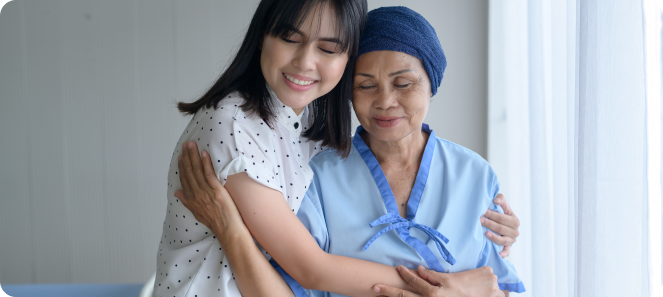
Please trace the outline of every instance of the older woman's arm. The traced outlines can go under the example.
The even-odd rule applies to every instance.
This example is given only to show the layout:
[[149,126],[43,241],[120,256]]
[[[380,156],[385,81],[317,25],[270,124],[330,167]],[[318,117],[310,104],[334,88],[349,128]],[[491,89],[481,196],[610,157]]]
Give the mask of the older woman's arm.
[[439,296],[452,297],[468,297],[472,296],[481,297],[496,297],[509,296],[509,291],[500,291],[497,281],[497,276],[494,275],[492,269],[488,266],[456,273],[441,273],[426,269],[422,266],[419,266],[417,271],[413,272],[402,266],[396,267],[403,278],[407,281],[409,285],[421,295],[384,285],[380,284],[374,286],[374,291],[379,293],[384,296],[393,297],[412,297],[416,296],[433,297]]
[[[209,155],[204,152],[202,161],[195,143],[190,142],[183,152],[183,157],[179,165],[184,176],[180,177],[184,189],[191,188],[185,192],[185,206],[191,210],[197,220],[218,234],[218,238],[229,258],[234,257],[234,261],[241,264],[231,265],[236,277],[240,291],[244,294],[250,290],[257,295],[267,291],[272,296],[283,296],[273,291],[274,287],[283,288],[283,280],[266,260],[264,256],[255,254],[245,255],[240,247],[226,247],[226,242],[244,247],[249,245],[232,241],[234,237],[224,233],[234,232],[238,229],[228,227],[240,224],[239,215],[233,215],[226,207],[231,207],[229,204],[233,199],[243,221],[250,233],[270,254],[292,278],[305,288],[338,293],[353,296],[374,296],[379,295],[372,291],[372,285],[379,282],[406,290],[409,286],[402,280],[394,267],[357,259],[328,254],[321,249],[289,207],[278,191],[262,186],[243,173],[229,176],[225,186],[232,199],[227,199],[227,195],[218,195],[218,190],[223,188],[213,171]],[[214,188],[217,192],[216,200]]]
[[[197,220],[209,227],[214,233],[221,244],[230,262],[240,290],[244,296],[292,296],[292,291],[260,252],[243,222],[238,210],[229,194],[217,179],[208,155],[204,152],[202,163],[196,148],[185,151],[184,157],[179,166],[184,175],[181,177],[182,185],[186,193],[180,192],[175,194],[194,214]],[[398,283],[398,291],[414,290],[407,285],[408,279],[394,281],[392,277],[400,275],[392,267],[380,264],[349,258],[325,254],[316,244],[318,256],[313,255],[313,259],[304,254],[290,250],[284,254],[293,257],[285,262],[306,263],[317,262],[315,258],[331,257],[336,269],[332,268],[321,269],[321,266],[310,265],[298,274],[292,276],[305,287],[344,293],[350,295],[375,295],[375,292],[369,292],[373,283]],[[489,279],[492,273],[486,274],[485,267],[464,272],[445,274],[450,284],[458,284],[465,294],[457,296],[484,296],[493,289]],[[329,278],[334,276],[327,275],[321,278],[319,274],[320,270],[346,270],[336,282],[355,282],[350,287],[359,288],[364,293],[358,293],[351,288],[330,287]],[[235,188],[251,187],[249,177],[233,182]],[[445,296],[454,296],[456,286],[442,288]],[[372,280],[361,282],[365,275],[366,266],[376,274],[369,274]],[[357,270],[351,267],[365,265],[364,269]],[[216,211],[195,211],[196,209],[214,210]],[[261,196],[258,192],[250,192],[254,195]],[[283,226],[279,223],[274,225]]]
[[[243,222],[240,214],[230,196],[217,179],[207,153],[203,151],[203,158],[207,161],[202,163],[198,155],[192,158],[188,153],[179,157],[178,165],[181,173],[180,178],[184,191],[175,192],[175,196],[180,199],[185,207],[192,209],[204,207],[215,211],[219,216],[211,216],[209,212],[193,212],[197,220],[210,228],[223,248],[228,259],[239,289],[243,296],[294,296],[292,291],[278,272],[270,264],[256,245],[249,231]],[[197,198],[188,200],[188,196]]]

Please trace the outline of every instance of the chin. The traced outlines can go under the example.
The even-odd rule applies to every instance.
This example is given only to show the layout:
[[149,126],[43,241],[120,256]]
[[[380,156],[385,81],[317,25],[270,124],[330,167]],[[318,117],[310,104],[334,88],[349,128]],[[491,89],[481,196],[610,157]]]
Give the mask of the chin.
[[382,128],[375,125],[372,130],[373,131],[369,131],[370,134],[381,141],[388,142],[393,142],[401,140],[413,133],[414,132],[400,127]]
[[310,96],[306,96],[300,93],[296,93],[285,91],[287,92],[278,92],[274,91],[282,103],[289,107],[294,108],[300,108],[304,107],[316,98],[311,99]]

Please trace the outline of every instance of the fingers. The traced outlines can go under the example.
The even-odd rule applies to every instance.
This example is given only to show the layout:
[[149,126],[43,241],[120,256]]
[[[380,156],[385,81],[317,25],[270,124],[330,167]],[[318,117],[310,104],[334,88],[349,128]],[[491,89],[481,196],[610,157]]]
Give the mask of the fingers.
[[498,254],[503,258],[509,256],[510,252],[511,245],[504,245],[504,246],[503,250]]
[[495,243],[499,245],[505,246],[512,245],[515,241],[515,239],[511,237],[505,236],[501,236],[490,231],[487,231],[485,234],[488,239]]
[[373,286],[373,291],[381,294],[381,296],[396,297],[409,297],[422,296],[411,292],[404,290],[384,285],[378,285]]
[[[193,197],[193,194],[191,186],[189,184],[184,172],[185,171],[185,167],[183,161],[184,159],[182,155],[178,156],[178,168],[180,173],[179,176],[180,180],[183,190],[185,196],[188,197]],[[183,202],[188,204],[188,200],[176,196],[176,198],[180,199],[181,201],[185,201],[187,202]],[[188,208],[186,205],[184,206]]]
[[507,215],[512,218],[513,224],[511,225],[513,229],[518,229],[520,222],[516,215],[513,211],[512,209],[507,202],[505,197],[501,193],[496,196],[495,200],[495,203],[501,206],[503,210],[505,215]]
[[504,213],[508,215],[512,215],[513,213],[512,209],[511,209],[506,200],[506,199],[503,194],[499,193],[495,196],[494,203],[501,206],[501,207],[504,211]]
[[484,217],[489,219],[499,224],[504,225],[512,229],[517,230],[519,226],[520,222],[519,221],[515,215],[510,215],[502,214],[498,212],[491,210],[487,210],[485,214],[484,213]]
[[444,285],[443,283],[447,281],[446,276],[440,273],[427,269],[420,265],[418,267],[418,271],[419,275],[422,279],[435,286],[440,286]]
[[188,149],[187,151],[190,159],[191,165],[191,170],[198,186],[202,188],[207,188],[208,184],[205,178],[203,171],[203,167],[199,151],[195,142],[191,141],[187,143]]
[[402,279],[406,281],[412,288],[421,294],[425,295],[429,295],[435,287],[416,275],[408,269],[401,265],[398,265],[397,269]]
[[[189,185],[191,192],[198,190],[200,188],[197,183],[193,170],[191,158],[191,154],[189,152],[189,142],[183,144],[182,163],[184,164],[180,168],[181,180],[185,180]],[[188,197],[193,197],[188,195],[190,193],[185,191]]]
[[216,190],[225,189],[218,179],[213,166],[211,159],[209,155],[206,151],[201,152],[202,158],[202,163],[205,179],[208,184],[212,188]]
[[[508,216],[488,210],[486,217],[480,217],[481,225],[501,235],[511,237],[515,239],[519,234],[517,227],[514,227],[510,224],[514,223],[508,220]],[[496,218],[494,220],[490,218]]]

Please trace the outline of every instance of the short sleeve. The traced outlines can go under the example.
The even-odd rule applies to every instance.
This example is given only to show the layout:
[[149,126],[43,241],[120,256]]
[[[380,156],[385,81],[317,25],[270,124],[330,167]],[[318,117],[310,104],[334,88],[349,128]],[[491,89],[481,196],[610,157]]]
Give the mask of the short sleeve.
[[236,150],[236,157],[219,171],[218,176],[224,183],[227,176],[240,173],[246,173],[250,178],[259,183],[270,188],[280,191],[279,181],[276,177],[277,170],[274,165],[274,147],[270,138],[273,134],[269,130],[250,126],[256,126],[256,123],[241,123],[235,119],[233,126],[233,139]]
[[224,185],[228,176],[244,172],[251,178],[262,185],[280,191],[279,181],[276,177],[276,171],[274,167],[275,150],[271,139],[273,135],[272,131],[259,119],[245,115],[235,103],[239,103],[231,99],[215,109],[205,109],[198,112],[194,117],[195,125],[188,128],[187,133],[193,132],[191,139],[197,142],[199,150],[208,150],[219,179]]
[[[525,292],[525,288],[512,263],[508,262],[499,255],[499,253],[504,247],[489,240],[484,236],[484,246],[476,267],[490,266],[493,270],[493,272],[498,278],[498,284],[501,290],[506,290],[512,292],[520,293]],[[499,191],[499,183],[495,177],[491,195],[493,200]],[[488,207],[492,210],[503,214],[504,212],[500,206],[491,201]],[[484,234],[490,230],[482,226]]]
[[[498,278],[498,284],[501,290],[506,290],[512,292],[520,293],[525,292],[525,288],[512,263],[505,260],[498,253],[502,250],[502,246],[496,244],[489,240],[484,239],[485,244],[476,267],[490,266],[492,268],[493,272]],[[488,231],[484,226],[484,232]]]
[[[498,284],[501,290],[506,290],[512,292],[520,293],[525,292],[525,288],[512,263],[505,260],[498,254],[504,247],[489,240],[484,236],[484,247],[477,263],[477,268],[485,266],[489,266],[493,269],[493,273],[498,277]],[[495,212],[504,213],[503,209],[492,201],[496,197],[499,192],[500,184],[495,174],[491,168],[490,173],[489,184],[487,189],[490,189],[489,198],[490,196],[489,208]],[[482,226],[484,234],[490,230]]]
[[[318,244],[325,252],[329,252],[329,239],[326,224],[321,206],[321,202],[319,198],[316,185],[315,186],[315,180],[311,184],[301,204],[299,211],[297,215],[303,225],[307,228]],[[324,292],[315,290],[311,290],[305,289],[295,280],[282,269],[279,264],[272,259],[270,262],[275,269],[279,272],[291,289],[296,297],[305,296],[324,296]]]

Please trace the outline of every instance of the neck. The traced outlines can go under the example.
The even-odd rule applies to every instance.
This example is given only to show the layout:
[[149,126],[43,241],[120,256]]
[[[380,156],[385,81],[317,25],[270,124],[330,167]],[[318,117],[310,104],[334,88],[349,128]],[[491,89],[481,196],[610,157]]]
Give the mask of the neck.
[[371,135],[365,131],[360,135],[375,156],[378,161],[381,165],[385,164],[400,164],[404,165],[409,164],[419,164],[423,155],[429,135],[422,131],[418,130],[397,141],[382,141]]
[[292,108],[296,115],[300,115],[301,113],[304,109],[304,107],[300,108]]

